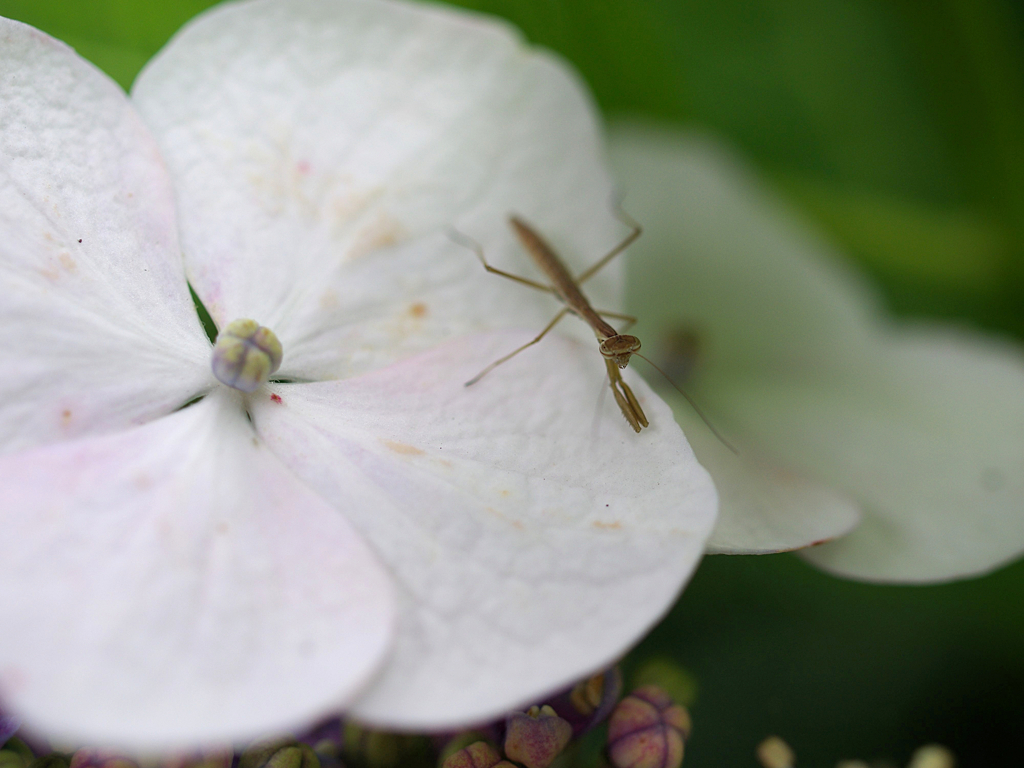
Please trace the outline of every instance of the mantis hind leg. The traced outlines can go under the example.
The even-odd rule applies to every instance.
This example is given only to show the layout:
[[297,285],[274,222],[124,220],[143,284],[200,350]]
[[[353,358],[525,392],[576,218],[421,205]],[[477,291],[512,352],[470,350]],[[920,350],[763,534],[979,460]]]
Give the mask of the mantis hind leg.
[[616,206],[617,215],[622,222],[631,227],[631,232],[607,254],[577,276],[576,282],[581,285],[600,270],[613,259],[620,254],[642,234],[642,227],[619,206]]
[[510,273],[492,266],[486,260],[482,246],[476,241],[455,229],[451,228],[447,232],[450,239],[475,253],[486,271],[506,278],[535,289],[554,294],[554,289],[550,286],[527,278]]
[[570,311],[568,308],[563,308],[535,338],[517,349],[492,363],[471,379],[465,383],[465,386],[470,386],[478,381],[488,373],[499,365],[509,360],[524,350],[542,340],[545,335]]

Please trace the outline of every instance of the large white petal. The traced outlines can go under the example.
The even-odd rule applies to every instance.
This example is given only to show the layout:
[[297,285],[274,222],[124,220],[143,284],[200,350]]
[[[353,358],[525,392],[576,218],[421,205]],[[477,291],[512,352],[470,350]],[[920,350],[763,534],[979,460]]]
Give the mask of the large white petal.
[[307,722],[351,697],[379,663],[392,635],[394,602],[390,581],[366,546],[341,515],[297,480],[255,436],[238,402],[221,393],[189,408],[130,431],[54,444],[0,459],[0,487],[4,487],[3,556],[0,560],[0,612],[7,618],[0,642],[0,697],[30,725],[55,738],[145,749],[179,748],[246,738]]
[[725,448],[694,415],[691,406],[673,393],[667,395],[699,458],[712,473],[721,496],[720,515],[709,551],[739,554],[783,551],[818,543],[848,532],[858,521],[858,510],[849,498],[814,479],[815,475],[782,464],[773,444],[757,447],[720,387],[730,381],[804,381],[818,369],[844,365],[843,356],[870,344],[865,323],[874,300],[866,288],[837,264],[821,257],[828,250],[775,201],[766,198],[747,170],[713,141],[697,136],[626,126],[613,130],[610,147],[613,163],[626,189],[628,206],[645,226],[644,235],[632,249],[637,265],[629,287],[629,306],[641,319],[635,330],[656,351],[667,346],[656,334],[684,330],[696,333],[699,347],[696,366],[685,386],[738,447],[738,457]]
[[[639,245],[636,257],[654,260],[654,270],[637,272],[637,303],[645,290],[657,297],[649,306],[658,323],[696,328],[704,345],[691,388],[739,441],[741,454],[770,457],[773,463],[831,486],[860,505],[865,520],[851,535],[805,552],[807,558],[834,573],[871,580],[914,582],[941,580],[982,573],[1015,558],[1024,550],[1024,475],[1024,357],[1019,348],[977,335],[931,327],[896,326],[887,321],[868,291],[839,265],[835,254],[796,216],[723,151],[704,139],[625,128],[615,141],[617,163],[630,185],[630,201],[650,226],[651,239]],[[722,529],[740,527],[730,520],[758,514],[756,505],[735,506],[733,491],[723,488]],[[820,503],[821,520],[844,530],[841,505]],[[793,515],[807,515],[807,504],[789,501]],[[730,479],[708,462],[716,481],[725,486]],[[808,538],[825,539],[820,527],[807,526]]]
[[804,553],[810,561],[835,574],[877,581],[916,582],[938,581],[984,573],[1024,554],[1024,355],[1018,347],[969,333],[924,326],[890,331],[879,343],[877,354],[844,377],[805,386],[741,382],[723,392],[748,430],[790,465],[801,467],[854,496],[864,508],[864,521],[852,534]]
[[60,42],[18,22],[0,19],[0,324],[4,339],[0,352],[0,452],[143,421],[181,405],[210,382],[208,345],[189,297],[180,256],[170,184],[155,143],[118,86]]
[[[139,76],[132,96],[158,136],[177,183],[189,277],[219,324],[247,315],[274,329],[285,347],[282,377],[324,379],[368,370],[467,331],[512,326],[541,327],[557,310],[550,297],[485,273],[473,253],[447,236],[450,226],[480,241],[492,262],[511,271],[540,278],[506,223],[512,211],[534,223],[578,271],[599,258],[629,231],[612,217],[612,188],[603,166],[595,115],[584,91],[563,63],[526,45],[508,25],[453,9],[382,0],[257,0],[218,7],[188,24]],[[614,309],[617,264],[587,286],[599,308]],[[588,329],[566,325],[566,331],[586,334]]]
[[281,401],[255,401],[253,415],[259,433],[305,481],[342,510],[387,563],[400,589],[399,641],[381,679],[351,710],[357,717],[382,726],[417,729],[448,728],[479,721],[521,705],[609,663],[626,651],[668,608],[699,559],[715,517],[716,495],[707,473],[699,466],[667,407],[635,376],[630,379],[652,425],[636,435],[608,397],[596,413],[605,370],[597,352],[574,341],[553,337],[514,358],[468,389],[463,383],[492,360],[529,338],[518,332],[466,337],[380,371],[337,382],[275,386]]
[[709,554],[768,554],[820,544],[847,533],[857,525],[861,518],[857,505],[850,499],[826,485],[783,465],[746,443],[737,455],[712,433],[683,398],[666,393],[676,419],[683,429],[700,462],[712,475],[720,497],[720,515],[707,547]]

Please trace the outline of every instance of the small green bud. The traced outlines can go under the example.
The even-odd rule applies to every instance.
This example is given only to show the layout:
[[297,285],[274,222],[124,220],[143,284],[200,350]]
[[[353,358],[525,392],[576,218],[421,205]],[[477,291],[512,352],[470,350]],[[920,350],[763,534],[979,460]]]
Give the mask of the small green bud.
[[223,384],[247,393],[253,392],[269,378],[279,368],[283,358],[282,346],[274,333],[251,319],[239,319],[231,322],[219,333],[213,350],[212,367],[215,377]]
[[792,768],[795,761],[795,754],[788,744],[779,737],[771,736],[764,740],[757,746],[756,755],[763,768]]
[[25,768],[25,760],[18,753],[8,750],[2,750],[0,753],[0,768]]
[[468,730],[459,733],[447,740],[443,747],[438,754],[437,767],[442,768],[449,757],[463,749],[478,742],[482,742],[486,744],[491,744],[488,738],[482,731],[472,730]]
[[511,760],[518,762],[529,768],[547,768],[564,749],[572,738],[573,732],[571,724],[562,718],[549,706],[532,707],[525,713],[513,713],[507,718],[504,748],[506,756]]
[[668,656],[655,656],[644,661],[634,673],[630,679],[633,689],[649,685],[656,685],[668,694],[673,701],[686,707],[692,707],[696,701],[698,689],[697,681],[691,673]]
[[26,765],[35,758],[35,754],[26,742],[16,736],[11,736],[6,742],[4,746],[4,751],[13,752],[21,757]]
[[68,756],[58,753],[54,753],[44,756],[38,757],[28,763],[27,768],[69,768],[70,762]]
[[937,744],[929,744],[919,748],[913,753],[908,768],[954,768],[956,762],[953,753],[945,747]]
[[449,755],[444,761],[441,768],[516,768],[511,763],[503,760],[497,750],[485,741],[477,741]]
[[283,738],[275,740],[254,743],[244,750],[240,758],[239,768],[320,768],[319,760],[311,748],[307,744],[302,744],[291,738]]
[[228,749],[210,750],[179,754],[159,760],[159,768],[230,768],[233,761],[233,751]]

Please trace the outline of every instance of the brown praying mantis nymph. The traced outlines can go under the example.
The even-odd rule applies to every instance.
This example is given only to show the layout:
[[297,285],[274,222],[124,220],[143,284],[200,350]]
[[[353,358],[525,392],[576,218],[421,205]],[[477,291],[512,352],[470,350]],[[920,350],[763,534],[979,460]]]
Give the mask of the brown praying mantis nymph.
[[[630,326],[636,322],[636,318],[620,313],[594,309],[579,287],[621,253],[641,235],[642,227],[619,208],[618,215],[631,229],[628,235],[609,252],[575,278],[547,242],[520,217],[511,214],[509,222],[516,235],[536,264],[551,283],[545,284],[498,269],[488,263],[479,244],[456,230],[450,230],[450,237],[474,252],[487,271],[554,295],[565,305],[535,338],[489,365],[464,385],[473,385],[496,367],[538,342],[568,313],[575,314],[591,327],[599,343],[599,350],[605,362],[611,390],[623,416],[637,434],[650,423],[632,391],[619,371],[626,368],[633,354],[643,359],[664,375],[663,371],[638,352],[642,342],[635,336],[617,332],[604,318],[620,319]],[[669,380],[690,404],[713,433],[731,450],[736,451],[714,428],[686,392]]]
[[474,251],[487,271],[494,273],[557,296],[565,305],[534,339],[493,363],[467,382],[466,387],[474,384],[493,369],[539,341],[567,314],[573,313],[590,325],[599,341],[599,350],[606,363],[611,388],[616,401],[629,424],[638,432],[649,423],[636,397],[621,376],[620,370],[626,367],[632,354],[636,354],[642,345],[637,337],[618,333],[602,316],[621,319],[630,324],[635,323],[635,318],[612,312],[594,310],[579,287],[634,241],[642,231],[639,225],[631,221],[632,232],[610,252],[574,279],[562,261],[540,235],[519,217],[511,215],[509,221],[515,233],[536,264],[551,282],[547,285],[500,270],[488,264],[480,246],[461,235],[460,240]]

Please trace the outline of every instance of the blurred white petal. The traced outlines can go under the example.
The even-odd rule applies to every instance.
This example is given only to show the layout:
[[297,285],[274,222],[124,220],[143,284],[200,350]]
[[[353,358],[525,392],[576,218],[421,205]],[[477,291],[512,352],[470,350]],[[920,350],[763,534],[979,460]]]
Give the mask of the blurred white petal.
[[[740,447],[741,459],[756,457],[831,487],[841,494],[818,503],[818,525],[807,525],[807,544],[845,532],[851,522],[851,509],[837,501],[846,495],[860,506],[865,522],[841,540],[805,551],[808,559],[837,574],[872,580],[911,582],[941,580],[983,573],[1024,552],[1024,479],[1024,360],[1018,347],[966,332],[896,324],[886,318],[871,293],[804,220],[765,190],[755,177],[718,144],[700,137],[623,125],[615,134],[613,156],[629,192],[630,209],[648,228],[630,257],[644,262],[633,283],[634,306],[651,328],[686,328],[697,332],[701,351],[689,389]],[[785,495],[740,504],[745,494],[725,487],[732,480],[708,462],[722,493],[721,521],[711,546],[734,551],[772,551],[779,542],[762,522],[788,514],[808,517],[807,494],[797,504]],[[736,475],[743,488],[758,481]],[[734,541],[730,548],[721,544],[726,531]],[[746,543],[735,532],[753,533]]]
[[720,497],[720,509],[730,511],[720,515],[708,544],[710,554],[767,554],[819,544],[845,534],[860,522],[858,507],[847,497],[797,471],[788,469],[745,444],[737,456],[715,436],[686,403],[675,403],[674,412],[699,460],[712,476]]

